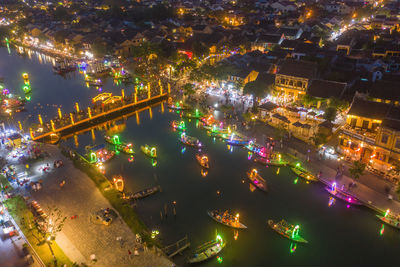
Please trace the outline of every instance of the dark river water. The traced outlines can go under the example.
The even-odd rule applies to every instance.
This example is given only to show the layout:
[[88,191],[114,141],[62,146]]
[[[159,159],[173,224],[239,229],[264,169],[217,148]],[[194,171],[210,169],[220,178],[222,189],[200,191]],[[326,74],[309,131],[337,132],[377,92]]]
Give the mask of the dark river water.
[[[158,237],[165,245],[188,235],[193,247],[214,238],[218,232],[228,243],[220,255],[220,262],[215,258],[200,265],[205,266],[390,266],[399,266],[397,255],[400,245],[400,233],[386,225],[384,229],[373,212],[364,208],[348,207],[339,200],[329,206],[329,196],[321,184],[307,184],[302,180],[295,181],[296,177],[289,169],[272,167],[268,168],[256,165],[249,159],[246,150],[237,148],[231,149],[225,144],[208,136],[204,131],[197,128],[195,121],[188,122],[188,135],[198,137],[204,145],[204,151],[210,158],[210,169],[208,175],[203,177],[195,158],[196,151],[192,148],[184,148],[177,140],[178,134],[170,130],[170,121],[179,117],[166,109],[162,112],[161,106],[154,106],[151,111],[147,110],[140,113],[138,119],[134,116],[112,123],[106,129],[114,131],[119,128],[122,141],[133,142],[136,153],[133,161],[129,163],[129,157],[123,154],[119,155],[106,164],[106,175],[122,174],[125,179],[126,190],[133,192],[159,184],[163,191],[138,202],[137,209],[141,217],[151,230],[155,229],[161,231]],[[77,72],[65,78],[53,74],[50,60],[32,53],[30,57],[18,55],[12,50],[10,55],[5,48],[0,48],[0,76],[5,77],[5,85],[13,92],[22,93],[22,72],[29,73],[33,92],[32,99],[27,105],[27,112],[16,115],[27,123],[31,120],[37,121],[37,114],[41,113],[45,119],[56,116],[58,106],[62,107],[63,112],[72,111],[75,102],[79,102],[82,107],[86,107],[98,92],[85,86],[83,76]],[[267,219],[279,220],[283,218],[293,224],[300,224],[300,234],[310,242],[306,245],[296,245],[271,230],[266,223]],[[229,209],[240,214],[241,221],[249,228],[245,230],[238,230],[237,241],[234,237],[235,231],[213,221],[206,213],[208,209]],[[103,137],[105,133],[104,128],[95,130],[64,141],[69,145],[83,152],[86,145],[105,143]],[[256,190],[252,192],[246,179],[246,171],[256,166],[269,184],[270,190],[266,193]],[[158,158],[156,166],[139,151],[142,144],[156,145],[158,152]],[[102,90],[118,94],[123,87],[126,93],[130,93],[133,87],[114,86],[112,81],[108,81]],[[162,221],[159,214],[166,204],[168,208],[168,217]],[[188,254],[186,250],[185,255],[175,258],[178,264],[182,264]],[[176,218],[172,213],[172,203],[176,201]]]

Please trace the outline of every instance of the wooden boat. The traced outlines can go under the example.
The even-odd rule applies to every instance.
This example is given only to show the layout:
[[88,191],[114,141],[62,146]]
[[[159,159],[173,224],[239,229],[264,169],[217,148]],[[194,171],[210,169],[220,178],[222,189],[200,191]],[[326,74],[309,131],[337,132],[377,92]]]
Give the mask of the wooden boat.
[[187,112],[183,113],[182,116],[182,117],[190,119],[199,119],[203,117],[203,114],[196,109],[196,111],[191,113]]
[[355,205],[363,205],[363,203],[353,196],[348,193],[347,193],[336,188],[335,182],[332,186],[326,186],[325,189],[327,191],[332,195],[337,198],[341,199],[350,204]]
[[185,131],[186,130],[186,126],[184,121],[174,121],[176,120],[172,121],[171,125],[173,129],[181,131]]
[[53,71],[58,74],[62,75],[68,73],[68,72],[72,72],[76,70],[76,66],[72,64],[64,62],[63,62],[58,65],[53,67]]
[[182,134],[180,138],[181,143],[185,144],[186,145],[198,148],[202,147],[202,146],[201,142],[197,138],[185,135],[186,134]]
[[268,190],[266,181],[259,175],[257,170],[255,169],[251,170],[253,171],[247,173],[247,175],[249,179],[252,183],[254,185],[258,188],[266,192]]
[[133,145],[131,143],[127,144],[124,143],[116,145],[116,148],[120,151],[126,154],[131,155],[135,154],[135,151],[133,149]]
[[398,229],[400,229],[400,221],[398,217],[391,215],[386,216],[376,215],[381,221],[389,225]]
[[168,105],[168,108],[174,110],[189,110],[191,109],[190,106],[183,104],[182,104],[176,103],[178,104],[174,104]]
[[319,181],[315,176],[303,169],[301,169],[297,167],[291,167],[291,170],[297,175],[301,178],[306,179],[304,180],[315,182]]
[[156,193],[156,192],[160,191],[161,187],[159,185],[139,191],[135,193],[128,197],[130,199],[134,199],[132,200],[144,198],[151,195]]
[[227,226],[234,228],[242,229],[246,229],[248,227],[243,224],[239,222],[239,214],[238,214],[235,216],[230,214],[226,211],[227,212],[223,212],[216,210],[212,211],[208,211],[207,214],[216,221]]
[[147,156],[153,158],[157,158],[156,148],[154,147],[150,147],[150,146],[146,144],[145,146],[141,146],[141,151]]
[[106,142],[107,142],[114,145],[120,144],[119,138],[116,134],[116,136],[112,136],[106,135],[104,138]]
[[302,243],[308,243],[308,241],[301,237],[298,233],[299,226],[297,225],[295,226],[288,223],[284,220],[282,220],[279,222],[275,222],[272,220],[268,220],[268,225],[275,231],[281,235],[295,242]]
[[216,240],[214,240],[210,241],[197,248],[194,254],[190,259],[189,257],[188,263],[198,263],[206,260],[211,258],[215,256],[222,251],[222,250],[226,245],[226,244],[218,235]]
[[288,164],[288,162],[282,160],[274,159],[269,159],[260,157],[256,157],[255,159],[254,157],[254,162],[256,162],[264,165],[273,166],[281,167],[289,165]]
[[235,146],[243,146],[247,144],[248,142],[248,141],[241,139],[234,139],[226,138],[225,141],[227,144]]
[[123,192],[124,188],[124,181],[121,175],[116,175],[114,176],[113,177],[113,183],[115,187],[118,191]]
[[208,157],[206,155],[202,155],[196,154],[196,158],[198,162],[201,166],[202,167],[207,169],[209,168]]

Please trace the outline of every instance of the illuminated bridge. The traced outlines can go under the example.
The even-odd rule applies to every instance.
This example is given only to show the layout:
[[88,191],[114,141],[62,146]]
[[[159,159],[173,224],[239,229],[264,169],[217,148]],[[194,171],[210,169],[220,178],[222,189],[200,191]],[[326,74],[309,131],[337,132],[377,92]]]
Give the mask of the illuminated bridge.
[[[41,115],[38,115],[39,125],[34,129],[29,129],[32,140],[37,141],[57,142],[61,137],[78,132],[116,118],[126,114],[134,112],[164,101],[167,100],[171,86],[168,86],[168,93],[163,92],[162,86],[160,86],[160,93],[151,97],[151,90],[148,90],[147,95],[144,99],[138,100],[138,94],[135,93],[130,96],[125,96],[123,89],[120,96],[114,96],[110,93],[103,93],[92,99],[93,105],[85,110],[80,110],[78,103],[75,104],[76,111],[63,115],[60,109],[58,109],[58,117],[47,123],[43,122]],[[18,127],[22,128],[20,122]]]

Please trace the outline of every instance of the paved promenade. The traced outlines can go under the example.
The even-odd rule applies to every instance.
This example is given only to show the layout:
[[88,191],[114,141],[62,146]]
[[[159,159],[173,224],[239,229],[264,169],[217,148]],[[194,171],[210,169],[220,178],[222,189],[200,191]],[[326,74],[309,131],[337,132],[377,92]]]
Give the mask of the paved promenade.
[[[59,233],[56,239],[57,243],[68,257],[74,262],[97,266],[141,266],[145,267],[162,266],[170,266],[173,264],[166,257],[157,255],[155,252],[149,250],[141,251],[139,256],[133,256],[135,244],[135,236],[122,219],[118,218],[114,220],[109,226],[95,224],[90,221],[90,215],[95,212],[103,208],[112,208],[108,202],[102,195],[90,178],[85,174],[75,168],[70,160],[62,156],[58,148],[50,145],[46,145],[46,150],[51,156],[43,161],[33,164],[30,168],[33,172],[38,172],[38,169],[45,164],[49,163],[51,167],[51,171],[45,174],[36,176],[35,180],[43,179],[43,188],[38,191],[31,191],[30,195],[32,199],[37,201],[45,211],[50,206],[57,206],[67,218],[65,225],[61,233]],[[62,159],[65,166],[58,169],[53,169],[52,164],[55,159]],[[62,189],[59,185],[64,179],[66,182]],[[91,255],[95,255],[96,261],[91,260]],[[117,240],[117,237],[122,237],[121,241]],[[71,219],[72,216],[78,216],[74,219]],[[132,255],[128,255],[131,250]]]

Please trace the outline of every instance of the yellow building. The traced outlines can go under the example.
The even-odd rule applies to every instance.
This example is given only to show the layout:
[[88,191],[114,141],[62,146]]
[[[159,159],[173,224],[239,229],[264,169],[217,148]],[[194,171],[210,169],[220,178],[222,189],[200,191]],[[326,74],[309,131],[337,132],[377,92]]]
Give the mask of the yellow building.
[[349,111],[347,117],[346,125],[342,129],[339,139],[338,151],[353,160],[360,160],[383,172],[387,172],[400,164],[400,107],[390,104],[380,102],[370,101],[359,98],[355,98]]
[[312,62],[299,61],[291,59],[285,59],[281,65],[278,68],[275,79],[275,87],[285,101],[290,101],[297,100],[301,96],[305,94],[311,80],[316,77],[317,65]]

